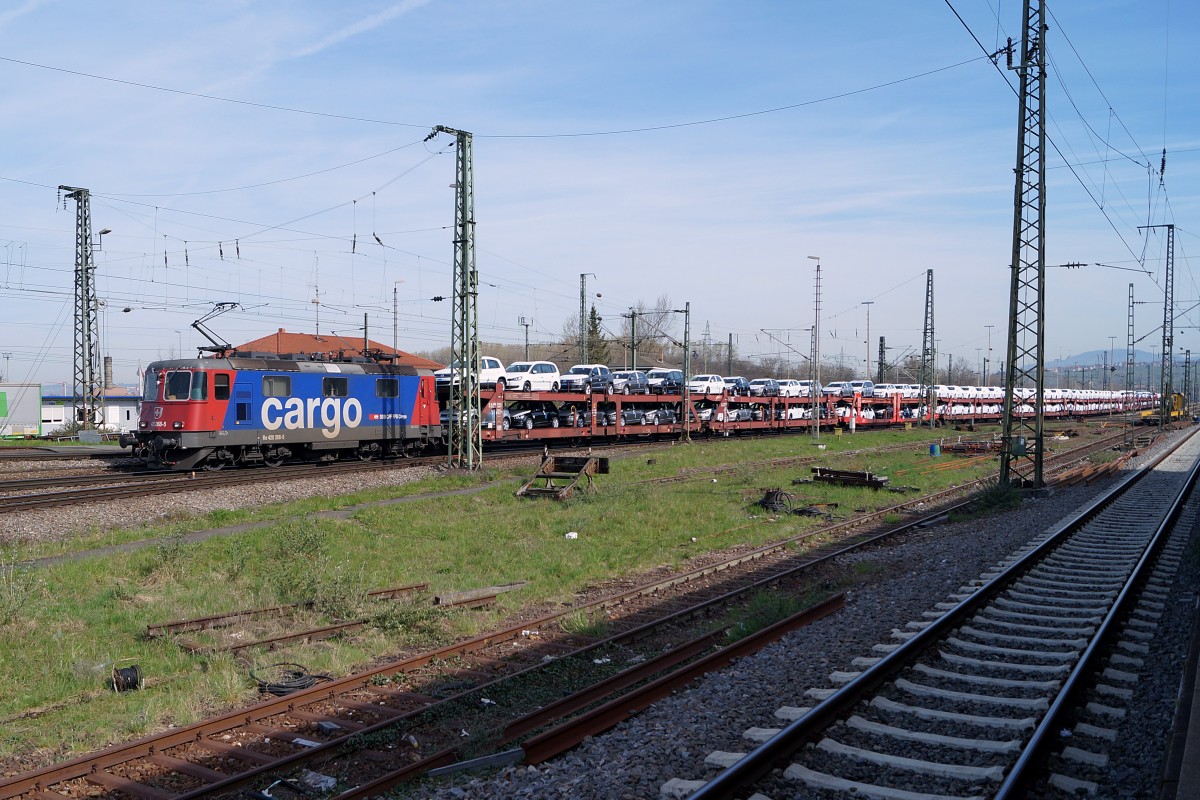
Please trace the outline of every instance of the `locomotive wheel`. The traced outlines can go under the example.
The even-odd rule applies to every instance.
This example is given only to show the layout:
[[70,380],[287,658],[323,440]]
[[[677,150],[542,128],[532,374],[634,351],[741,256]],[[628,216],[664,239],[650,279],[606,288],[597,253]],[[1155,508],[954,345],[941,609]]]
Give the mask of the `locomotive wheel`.
[[264,454],[263,460],[265,465],[272,468],[277,468],[283,465],[285,458],[274,450],[269,453]]
[[376,460],[378,457],[378,453],[361,447],[357,452],[358,457],[361,461],[368,462]]
[[226,464],[224,460],[216,459],[211,457],[202,464],[204,470],[209,471],[218,471],[224,468]]

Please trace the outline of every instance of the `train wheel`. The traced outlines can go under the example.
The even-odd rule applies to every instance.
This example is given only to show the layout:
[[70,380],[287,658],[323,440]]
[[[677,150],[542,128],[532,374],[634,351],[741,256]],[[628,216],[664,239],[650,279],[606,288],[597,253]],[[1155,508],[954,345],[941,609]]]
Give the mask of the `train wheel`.
[[204,470],[209,471],[218,471],[224,468],[226,464],[223,460],[210,457],[202,465]]
[[278,451],[272,450],[264,454],[263,460],[265,465],[272,468],[277,468],[283,465],[285,459]]

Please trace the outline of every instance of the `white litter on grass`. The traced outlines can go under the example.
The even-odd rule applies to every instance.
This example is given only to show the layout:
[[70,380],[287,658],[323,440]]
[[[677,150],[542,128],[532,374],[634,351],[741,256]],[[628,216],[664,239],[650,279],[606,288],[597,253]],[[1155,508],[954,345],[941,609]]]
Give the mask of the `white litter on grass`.
[[578,539],[578,532],[572,531],[566,533],[565,536],[566,539]]
[[593,664],[600,665],[607,664],[611,662],[611,658],[607,657],[599,658],[593,659]]

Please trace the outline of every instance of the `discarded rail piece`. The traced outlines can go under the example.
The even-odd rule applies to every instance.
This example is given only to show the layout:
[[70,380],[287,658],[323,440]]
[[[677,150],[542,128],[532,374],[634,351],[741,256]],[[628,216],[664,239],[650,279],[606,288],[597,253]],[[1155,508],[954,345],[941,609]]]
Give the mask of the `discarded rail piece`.
[[609,473],[609,462],[607,457],[575,457],[551,456],[543,459],[538,472],[521,486],[515,494],[520,497],[551,497],[558,500],[566,499],[577,487],[582,479],[586,479],[586,487],[589,492],[595,489],[593,475]]
[[864,471],[837,470],[824,467],[812,467],[813,480],[817,482],[831,483],[843,486],[865,486],[877,489],[885,487],[890,479],[886,476],[880,476]]

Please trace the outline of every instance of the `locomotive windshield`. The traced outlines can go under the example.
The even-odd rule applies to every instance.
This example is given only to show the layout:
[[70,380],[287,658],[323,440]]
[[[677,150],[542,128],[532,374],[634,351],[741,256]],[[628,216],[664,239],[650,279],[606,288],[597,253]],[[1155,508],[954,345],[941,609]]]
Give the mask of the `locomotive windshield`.
[[142,400],[146,402],[155,402],[159,399],[158,392],[158,386],[159,372],[156,370],[148,370],[145,374],[144,379]]
[[182,370],[177,370],[165,373],[163,401],[207,400],[207,373]]

